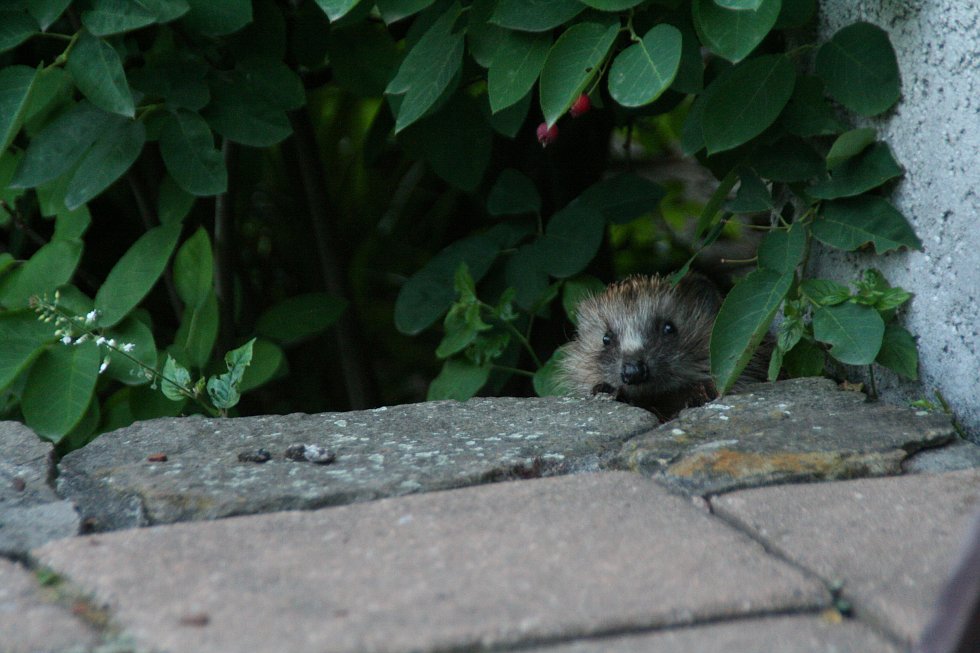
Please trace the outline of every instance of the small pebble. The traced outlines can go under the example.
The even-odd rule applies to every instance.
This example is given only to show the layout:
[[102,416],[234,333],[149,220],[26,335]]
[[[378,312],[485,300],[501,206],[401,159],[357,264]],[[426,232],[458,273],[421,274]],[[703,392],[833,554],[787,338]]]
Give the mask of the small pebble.
[[159,453],[150,454],[147,458],[147,462],[167,462],[168,458],[167,454],[161,452]]
[[297,461],[312,462],[318,464],[327,464],[333,462],[336,458],[335,452],[319,445],[298,443],[289,446],[284,453],[285,457],[290,460]]
[[23,491],[26,487],[26,483],[23,478],[19,477],[14,477],[12,480],[12,486],[15,491],[19,492]]
[[238,455],[238,461],[241,462],[265,463],[271,459],[271,453],[263,448],[258,448],[260,449],[241,452]]

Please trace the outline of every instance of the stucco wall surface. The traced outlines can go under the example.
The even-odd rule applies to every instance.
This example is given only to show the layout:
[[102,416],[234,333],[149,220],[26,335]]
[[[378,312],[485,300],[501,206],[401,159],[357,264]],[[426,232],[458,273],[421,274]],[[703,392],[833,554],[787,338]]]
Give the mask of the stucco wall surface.
[[916,295],[901,317],[906,327],[917,337],[920,357],[920,383],[903,382],[885,370],[877,370],[876,376],[882,396],[895,400],[930,398],[937,389],[946,399],[972,439],[980,442],[980,249],[980,85],[980,3],[937,0],[821,0],[820,32],[827,39],[839,28],[862,19],[886,29],[896,51],[902,78],[902,98],[897,106],[879,118],[856,123],[877,128],[905,170],[904,178],[893,189],[890,198],[910,221],[924,244],[924,251],[879,256],[821,251],[814,258],[814,274],[843,281],[853,279],[860,270],[872,266],[881,270],[893,285],[900,285]]

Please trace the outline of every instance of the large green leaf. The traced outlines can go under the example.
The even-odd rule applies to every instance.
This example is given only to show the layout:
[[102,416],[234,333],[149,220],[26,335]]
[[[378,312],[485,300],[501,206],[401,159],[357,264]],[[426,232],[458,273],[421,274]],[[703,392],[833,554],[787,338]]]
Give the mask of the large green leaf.
[[511,31],[506,31],[488,70],[488,93],[492,111],[497,112],[516,103],[525,97],[533,86],[543,67],[552,43],[550,35]]
[[695,26],[702,41],[709,49],[720,56],[733,62],[739,62],[755,49],[774,26],[779,14],[781,5],[780,0],[763,0],[755,10],[731,9],[720,6],[713,0],[694,0],[692,6]]
[[259,337],[254,342],[251,362],[243,374],[239,389],[242,394],[284,374],[288,367],[288,363],[284,352],[277,344]]
[[767,331],[794,278],[792,273],[781,273],[766,269],[757,269],[740,281],[725,298],[714,325],[710,342],[710,352],[711,370],[720,392],[726,392],[733,386]]
[[217,338],[219,326],[219,317],[217,299],[212,289],[207,294],[202,302],[185,310],[180,324],[174,336],[174,343],[176,347],[175,355],[183,361],[192,366],[203,369],[209,362]]
[[464,401],[474,396],[485,384],[489,377],[491,370],[490,364],[479,366],[464,358],[450,358],[445,361],[439,374],[430,384],[427,395],[428,401],[451,399],[459,401]]
[[593,258],[601,244],[605,228],[605,220],[600,212],[580,203],[567,206],[553,215],[547,225],[544,236],[538,241],[537,253],[541,258],[540,268],[559,278],[565,278],[581,272]]
[[780,122],[790,133],[804,137],[834,134],[844,129],[833,108],[824,95],[824,84],[819,78],[807,75],[802,75],[797,78],[793,93],[780,118]]
[[678,29],[669,24],[661,23],[649,30],[641,40],[621,51],[614,60],[608,76],[608,83],[610,94],[621,106],[632,107],[643,106],[657,99],[673,82],[679,68],[682,51],[682,35]]
[[766,55],[749,60],[737,65],[730,73],[717,79],[710,96],[706,98],[702,120],[703,136],[709,155],[739,146],[761,133],[775,121],[791,96],[795,80],[795,73],[792,63],[783,55]]
[[27,66],[12,65],[0,70],[0,152],[4,152],[18,132],[29,104],[29,100],[38,72]]
[[122,33],[140,28],[155,23],[157,18],[155,13],[138,2],[127,0],[93,0],[91,8],[81,12],[81,22],[94,36],[105,36]]
[[345,299],[318,292],[294,296],[275,305],[264,312],[259,318],[256,324],[256,333],[285,345],[290,345],[323,332],[335,323],[347,308],[348,303]]
[[90,341],[79,346],[52,345],[39,356],[29,372],[21,403],[21,408],[27,425],[43,438],[56,442],[69,432],[84,416],[91,400],[97,379],[101,358],[100,349]]
[[101,136],[83,157],[66,190],[64,205],[70,210],[75,210],[99,194],[126,172],[135,161],[141,152],[146,139],[145,127],[141,121],[126,121],[121,123],[116,123]]
[[569,21],[585,9],[584,5],[576,0],[499,0],[490,21],[499,26],[522,31],[539,32],[548,31]]
[[832,199],[855,196],[877,187],[901,175],[903,171],[892,156],[887,144],[879,142],[868,148],[860,154],[844,161],[833,169],[831,178],[814,184],[808,191],[812,196],[822,199]]
[[860,154],[870,145],[876,141],[876,131],[872,128],[851,129],[836,138],[826,156],[826,169],[832,170],[844,162]]
[[22,10],[0,10],[0,53],[16,47],[28,39],[38,28],[37,24],[28,13]]
[[541,108],[548,126],[553,125],[582,93],[594,77],[614,42],[619,30],[618,22],[607,23],[583,22],[569,27],[553,45],[543,67],[539,86]]
[[82,254],[82,242],[77,240],[55,240],[40,248],[24,265],[18,272],[18,276],[0,297],[4,306],[8,308],[20,308],[26,306],[31,296],[36,295],[52,294],[60,286],[70,282]]
[[70,3],[71,0],[33,0],[27,2],[28,10],[38,23],[41,29],[45,30],[58,19]]
[[843,363],[854,365],[867,365],[874,361],[881,347],[885,327],[882,319],[877,310],[868,306],[847,302],[838,305],[817,307],[813,312],[813,323],[814,337],[819,341],[831,345],[830,354]]
[[896,56],[886,32],[875,25],[859,22],[842,28],[818,50],[815,64],[816,74],[825,82],[828,92],[844,106],[864,116],[871,116],[881,113],[893,106],[900,96],[900,79]]
[[292,133],[292,128],[284,108],[256,92],[252,85],[245,82],[247,76],[236,71],[225,75],[215,75],[209,81],[211,101],[201,114],[218,133],[235,142],[255,147],[268,147],[279,143]]
[[54,340],[54,330],[51,325],[40,321],[34,311],[26,310],[0,312],[0,341],[3,345],[0,349],[0,391],[5,390],[27,367],[42,351],[44,345]]
[[199,227],[197,231],[182,244],[175,257],[173,267],[174,284],[178,295],[188,309],[197,307],[204,303],[213,289],[213,256],[210,239],[207,232],[203,227]]
[[114,48],[100,38],[94,36],[87,31],[82,31],[69,55],[66,67],[81,92],[95,105],[107,111],[132,118],[135,113],[134,102],[119,55]]
[[824,202],[819,214],[812,224],[812,234],[826,244],[847,251],[852,251],[868,243],[872,244],[878,254],[904,247],[917,250],[922,248],[922,244],[903,215],[886,200],[880,197],[863,195],[855,198]]
[[876,362],[888,368],[910,380],[916,380],[918,376],[918,357],[915,339],[905,328],[893,321],[886,325],[881,348],[876,357]]
[[540,240],[522,246],[507,259],[505,270],[505,279],[507,286],[515,289],[516,293],[515,300],[518,306],[528,311],[535,310],[549,291],[549,274],[544,268],[546,257],[541,253]]
[[454,2],[424,34],[404,59],[395,77],[384,91],[389,95],[404,95],[397,112],[396,133],[420,119],[438,100],[461,69],[464,46],[464,31],[454,29],[462,11],[458,2]]
[[122,320],[129,312],[139,304],[157,282],[175,248],[181,229],[180,223],[174,223],[153,228],[140,237],[115,264],[97,293],[95,299],[95,308],[100,312],[99,324],[103,327],[110,327]]
[[194,28],[210,36],[219,36],[232,33],[240,29],[252,21],[252,0],[222,0],[218,2],[211,0],[187,0],[190,10],[185,17],[185,21]]
[[806,229],[798,225],[787,229],[774,229],[767,234],[760,245],[758,251],[759,267],[774,271],[782,274],[793,273],[803,259],[806,247]]
[[201,196],[214,195],[224,192],[227,187],[227,171],[221,152],[215,149],[212,132],[205,121],[198,114],[188,111],[180,110],[165,117],[160,132],[160,151],[167,169],[174,181],[191,194]]

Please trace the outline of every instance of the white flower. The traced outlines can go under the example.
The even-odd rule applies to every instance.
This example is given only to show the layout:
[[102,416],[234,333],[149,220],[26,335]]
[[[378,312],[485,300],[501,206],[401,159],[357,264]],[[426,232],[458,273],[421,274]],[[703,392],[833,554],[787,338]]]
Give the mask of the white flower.
[[103,361],[99,369],[99,374],[101,374],[106,370],[109,365],[109,361],[110,362],[108,357],[106,357]]
[[71,336],[66,334],[61,339],[62,344],[66,345],[70,345],[72,342],[72,340]]
[[120,348],[123,352],[128,353],[132,352],[135,348],[135,345],[132,343],[123,343]]
[[95,342],[97,346],[101,346],[106,343],[106,339],[102,336],[98,336],[95,341]]
[[86,314],[85,319],[85,324],[90,325],[94,323],[98,317],[99,311],[93,309],[93,310]]

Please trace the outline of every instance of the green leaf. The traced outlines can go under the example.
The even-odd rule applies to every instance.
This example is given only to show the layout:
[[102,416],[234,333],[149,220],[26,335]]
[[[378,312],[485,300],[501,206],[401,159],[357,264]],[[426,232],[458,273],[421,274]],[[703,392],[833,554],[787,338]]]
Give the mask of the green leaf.
[[581,0],[582,3],[599,10],[604,11],[621,11],[641,4],[645,0]]
[[221,152],[215,149],[212,132],[205,121],[197,114],[183,109],[164,117],[160,137],[160,152],[167,169],[174,181],[191,194],[201,196],[216,195],[224,192],[227,188],[227,172]]
[[464,46],[464,34],[463,30],[453,31],[462,10],[458,2],[454,2],[425,33],[414,46],[402,62],[395,77],[384,91],[388,95],[405,95],[397,112],[396,134],[418,120],[434,105],[461,69]]
[[158,23],[164,23],[172,21],[184,15],[191,9],[188,0],[138,0],[138,3],[153,13]]
[[279,143],[292,133],[292,128],[284,109],[260,94],[249,84],[245,83],[245,75],[237,71],[226,75],[215,75],[209,81],[211,101],[202,114],[207,121],[218,133],[235,142],[255,147],[268,147]]
[[774,206],[771,193],[763,181],[751,170],[741,171],[739,187],[735,198],[725,204],[725,210],[732,213],[753,213],[773,210]]
[[838,305],[815,308],[813,312],[813,323],[814,337],[819,341],[831,345],[830,354],[843,363],[854,365],[867,365],[874,361],[881,347],[884,330],[884,324],[879,312],[868,306],[847,302]]
[[791,378],[823,376],[826,356],[823,349],[813,342],[805,338],[799,341],[794,348],[785,354],[783,359],[784,367]]
[[793,282],[793,273],[780,274],[768,269],[756,269],[737,284],[726,297],[720,309],[713,328],[710,343],[711,370],[719,390],[723,393],[729,391],[750,360],[754,351],[766,334],[776,312]]
[[505,268],[505,280],[508,287],[515,289],[516,293],[515,300],[518,305],[525,310],[530,311],[536,308],[549,291],[549,276],[544,267],[546,259],[541,253],[540,240],[521,247],[508,258]]
[[873,128],[861,128],[848,131],[837,137],[826,156],[826,169],[832,170],[844,162],[860,154],[870,145],[875,142],[876,132]]
[[823,202],[820,212],[812,224],[812,234],[825,244],[847,251],[852,251],[870,242],[879,254],[902,247],[921,250],[922,244],[903,215],[885,200],[879,197],[866,195],[848,199]]
[[533,32],[545,32],[566,23],[583,11],[585,7],[577,0],[499,0],[490,20],[491,23],[510,29]]
[[52,294],[58,288],[71,280],[82,254],[82,242],[77,240],[54,240],[37,250],[19,271],[18,276],[3,293],[0,299],[5,307],[12,309],[26,306],[31,296],[36,295]]
[[140,28],[156,22],[156,14],[139,3],[128,0],[93,0],[91,9],[84,10],[81,14],[81,21],[91,34],[98,36],[105,36],[122,33]]
[[59,177],[77,164],[97,139],[110,128],[125,120],[97,108],[87,101],[82,101],[53,120],[38,134],[33,138],[11,182],[12,186],[18,188],[33,188]]
[[162,273],[176,245],[182,227],[179,223],[154,227],[138,239],[113,267],[95,296],[95,308],[100,312],[100,326],[110,327],[122,320],[149,292],[156,283]]
[[771,144],[758,148],[751,157],[752,166],[759,175],[771,181],[784,182],[796,182],[822,176],[825,170],[824,160],[809,143],[795,136],[786,136]]
[[713,52],[734,63],[741,61],[763,40],[775,24],[780,11],[780,0],[763,0],[755,10],[735,10],[722,7],[713,0],[694,0],[692,7],[695,25],[702,42]]
[[279,303],[265,311],[259,318],[256,324],[256,333],[285,345],[291,345],[323,332],[335,323],[347,308],[348,302],[342,298],[319,292],[294,296]]
[[25,41],[38,30],[38,26],[29,14],[23,11],[5,10],[0,10],[0,53],[16,47]]
[[5,391],[16,378],[42,353],[44,346],[54,340],[53,327],[49,324],[41,322],[33,310],[0,311],[0,341],[3,345],[0,349],[0,392]]
[[537,255],[541,257],[541,268],[553,276],[559,278],[569,277],[582,271],[597,253],[605,232],[605,222],[601,213],[579,204],[572,204],[555,213],[548,222],[544,236],[537,242]]
[[228,369],[229,380],[236,386],[239,384],[246,370],[251,363],[253,346],[256,340],[252,338],[241,346],[226,353],[224,359]]
[[658,211],[660,203],[666,195],[664,188],[651,180],[632,173],[624,173],[601,180],[584,191],[574,202],[583,205],[600,212],[609,224],[624,224],[632,221],[639,217]]
[[28,10],[38,23],[41,29],[45,30],[58,19],[70,3],[70,0],[32,0],[26,3]]
[[438,358],[443,359],[465,350],[477,337],[480,333],[492,329],[491,325],[484,323],[480,316],[480,307],[478,303],[470,303],[468,304],[456,304],[448,312],[444,321],[444,335],[435,352]]
[[335,21],[340,19],[354,8],[362,0],[316,0],[317,5],[321,8],[331,21]]
[[828,92],[844,106],[863,116],[873,116],[885,111],[896,103],[900,95],[899,73],[896,56],[886,32],[877,26],[862,21],[842,28],[818,50],[815,65],[816,74],[825,82]]
[[819,182],[810,187],[809,192],[812,196],[822,199],[832,199],[855,196],[877,187],[902,174],[902,170],[892,156],[887,144],[878,142],[856,157],[848,159],[834,169],[831,179]]
[[580,96],[597,73],[600,66],[614,42],[619,30],[619,22],[606,23],[582,22],[571,26],[562,34],[551,48],[542,70],[539,86],[540,102],[546,123],[551,126],[566,112],[574,101]]
[[210,359],[217,338],[219,326],[219,317],[217,299],[213,290],[207,293],[203,302],[193,307],[187,307],[183,314],[181,322],[174,336],[175,353],[185,362],[194,367],[200,369],[206,367]]
[[484,386],[488,379],[491,371],[490,364],[479,366],[463,358],[450,358],[445,361],[439,374],[431,383],[428,389],[427,396],[428,401],[452,399],[459,401],[464,401],[472,397]]
[[121,123],[116,123],[101,136],[83,157],[66,190],[64,204],[70,210],[75,210],[97,196],[126,172],[135,161],[141,152],[146,139],[145,127],[141,121],[126,121]]
[[850,299],[851,295],[850,288],[832,280],[814,279],[806,279],[801,283],[800,288],[802,294],[813,303],[817,305],[830,306],[840,304]]
[[160,185],[157,203],[157,214],[161,223],[166,224],[183,220],[191,210],[196,198],[178,185],[168,173],[163,178]]
[[57,442],[82,420],[88,407],[95,389],[101,358],[99,349],[92,341],[76,346],[52,345],[39,356],[29,372],[21,403],[21,408],[27,425],[43,438]]
[[383,20],[387,25],[407,17],[415,14],[431,5],[435,0],[377,0],[376,4]]
[[29,100],[39,73],[33,69],[26,66],[12,65],[0,70],[0,153],[5,152],[20,129],[25,114],[30,104]]
[[379,26],[363,23],[340,30],[331,30],[328,35],[327,48],[331,69],[338,84],[355,94],[364,97],[373,97],[382,95],[399,62],[399,55],[392,37],[388,31]]
[[703,120],[703,136],[709,155],[739,146],[761,133],[775,121],[791,96],[795,80],[795,73],[792,63],[783,55],[764,55],[739,64],[729,74],[717,79],[712,93],[705,101]]
[[191,377],[189,371],[180,365],[169,354],[163,369],[161,373],[164,378],[160,383],[160,390],[166,398],[172,401],[183,401],[188,397],[180,388],[191,391]]
[[173,267],[173,275],[176,292],[187,308],[195,308],[204,303],[213,289],[213,257],[210,239],[207,232],[203,227],[199,227],[197,231],[179,248],[175,257]]
[[789,229],[774,229],[767,234],[760,245],[758,251],[759,267],[771,270],[783,274],[791,274],[802,261],[806,248],[806,235],[805,228],[801,226],[794,226]]
[[886,325],[881,348],[876,357],[876,362],[894,371],[909,380],[917,380],[918,357],[915,339],[905,328],[894,322],[890,322]]
[[498,253],[500,247],[488,236],[479,234],[458,241],[444,249],[408,280],[400,291],[395,304],[394,318],[396,328],[402,333],[409,335],[417,334],[432,324],[454,303],[456,295],[454,283],[454,276],[460,262],[465,262],[474,280],[479,281],[485,275]]
[[147,324],[132,314],[107,333],[105,337],[115,339],[120,347],[125,344],[133,345],[132,351],[128,353],[129,357],[135,358],[138,363],[117,351],[108,352],[109,365],[105,373],[107,376],[127,385],[142,385],[151,381],[143,371],[154,369],[158,361],[156,346],[152,332]]
[[195,29],[209,36],[221,36],[237,31],[252,21],[252,0],[222,0],[218,2],[211,0],[187,0],[190,10],[186,15],[184,20]]
[[240,384],[239,390],[243,393],[258,387],[284,374],[288,366],[284,351],[273,342],[260,338],[254,340],[252,361],[243,374]]
[[108,43],[86,31],[82,31],[69,55],[66,67],[81,92],[95,105],[107,111],[131,118],[135,115],[134,102],[119,55]]
[[555,350],[550,358],[534,374],[532,381],[535,392],[539,397],[556,396],[564,395],[567,391],[561,382],[561,371],[562,361],[566,352],[560,347]]
[[649,30],[641,40],[621,51],[614,60],[608,76],[608,85],[611,96],[621,105],[627,107],[636,107],[648,104],[655,100],[672,84],[679,69],[682,51],[682,35],[678,29],[669,24],[661,23]]
[[492,112],[497,112],[518,102],[525,97],[532,88],[542,69],[552,44],[550,34],[535,34],[523,32],[506,31],[488,70],[488,94]]
[[580,302],[588,297],[599,294],[605,289],[605,285],[597,278],[586,274],[567,279],[562,285],[562,304],[566,315],[572,324],[577,324],[577,309]]
[[797,78],[793,93],[780,118],[782,125],[792,134],[803,137],[820,136],[838,133],[844,128],[838,119],[834,110],[823,94],[824,84],[818,77],[803,75]]
[[492,215],[507,215],[536,214],[540,212],[541,204],[541,198],[532,181],[526,176],[518,171],[508,167],[501,173],[490,192],[487,201],[487,211]]

